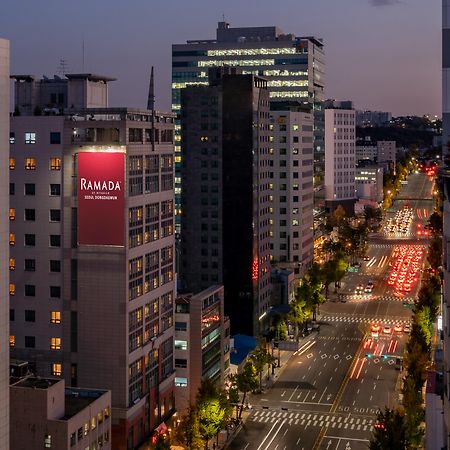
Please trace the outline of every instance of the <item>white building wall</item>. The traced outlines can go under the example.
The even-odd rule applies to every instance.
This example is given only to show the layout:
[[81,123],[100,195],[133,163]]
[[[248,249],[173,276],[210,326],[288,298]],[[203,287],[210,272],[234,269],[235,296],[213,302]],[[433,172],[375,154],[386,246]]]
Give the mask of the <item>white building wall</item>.
[[9,279],[8,260],[9,250],[8,245],[9,225],[7,211],[9,200],[8,192],[9,176],[8,164],[9,130],[9,41],[0,38],[0,147],[3,151],[0,154],[0,202],[3,213],[0,217],[0,406],[0,449],[9,449],[9,443],[9,304],[8,289]]
[[313,116],[308,113],[293,111],[271,111],[273,134],[273,154],[271,160],[271,168],[274,175],[271,181],[272,206],[273,210],[272,221],[272,234],[271,245],[273,258],[281,265],[293,269],[298,276],[312,263],[313,248]]
[[355,198],[355,110],[333,109],[325,109],[325,183],[326,195],[325,200],[330,201],[349,200]]

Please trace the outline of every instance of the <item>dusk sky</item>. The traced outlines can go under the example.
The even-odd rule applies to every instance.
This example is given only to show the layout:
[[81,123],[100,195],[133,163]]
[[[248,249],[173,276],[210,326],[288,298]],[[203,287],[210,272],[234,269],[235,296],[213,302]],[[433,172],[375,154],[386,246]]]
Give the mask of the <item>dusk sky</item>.
[[220,2],[216,0],[78,0],[74,1],[34,0],[1,0],[0,36],[11,40],[11,73],[43,75],[51,76],[57,72],[61,56],[67,60],[69,72],[80,72],[82,68],[82,42],[85,41],[85,71],[116,77],[118,81],[111,83],[110,106],[144,107],[146,103],[150,66],[155,65],[157,109],[170,110],[171,56],[171,44],[199,38],[214,39],[217,22],[224,17],[234,27],[276,25],[286,32],[298,35],[313,35],[324,39],[326,56],[326,97],[353,100],[356,108],[392,111],[393,115],[416,114],[441,114],[441,0],[229,0]]

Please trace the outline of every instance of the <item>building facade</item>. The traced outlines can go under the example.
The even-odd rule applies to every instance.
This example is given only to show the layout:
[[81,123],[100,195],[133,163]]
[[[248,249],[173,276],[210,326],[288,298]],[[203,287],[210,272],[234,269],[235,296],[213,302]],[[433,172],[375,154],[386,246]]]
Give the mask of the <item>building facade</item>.
[[183,89],[181,117],[182,130],[182,155],[184,159],[181,174],[185,188],[182,195],[184,208],[182,217],[181,262],[180,271],[183,291],[197,293],[214,284],[223,284],[225,289],[225,312],[230,318],[233,331],[257,336],[262,326],[261,321],[270,307],[270,166],[269,93],[266,80],[252,75],[236,74],[232,68],[210,70],[210,86],[195,86]]
[[177,297],[175,313],[175,366],[176,370],[175,387],[176,408],[179,413],[185,414],[189,406],[195,403],[197,393],[203,379],[208,379],[217,381],[219,385],[223,386],[229,372],[230,364],[230,322],[224,313],[224,291],[223,286],[213,286],[195,295],[186,295]]
[[392,119],[392,115],[390,112],[374,111],[367,110],[365,111],[356,111],[356,126],[361,127],[375,127],[384,126],[388,124]]
[[[190,40],[183,44],[172,45],[172,110],[178,113],[181,107],[181,92],[185,87],[195,85],[208,85],[208,68],[225,66],[242,68],[243,74],[251,74],[267,78],[271,101],[279,101],[294,100],[310,106],[314,113],[314,146],[318,169],[323,170],[324,146],[324,123],[322,105],[325,84],[324,69],[324,45],[321,39],[313,37],[297,37],[292,34],[287,34],[277,27],[257,27],[231,28],[227,22],[219,22],[215,39],[207,40]],[[178,140],[176,147],[176,197],[181,196],[181,181],[180,177],[181,163],[181,144]],[[177,199],[177,209],[181,208]],[[177,139],[181,138],[177,130]]]
[[395,174],[396,160],[396,141],[377,141],[377,163],[382,166],[385,172],[393,171]]
[[[9,276],[8,264],[9,256],[8,240],[9,232],[9,220],[7,215],[3,214],[0,219],[0,406],[0,448],[5,449],[9,449],[9,343],[9,298],[8,294]],[[9,64],[9,41],[4,39],[0,39],[0,146],[3,150],[0,157],[0,204],[3,204],[4,211],[6,211],[9,203],[8,192],[8,182],[9,178],[8,163],[8,154],[7,150],[9,142],[9,78],[10,73]]]
[[352,212],[356,196],[355,187],[355,111],[350,109],[325,109],[325,180],[326,202],[328,209],[332,210],[340,204],[349,212]]
[[312,114],[303,112],[298,107],[280,104],[280,110],[274,110],[278,104],[274,103],[272,108],[271,115],[271,122],[272,140],[270,165],[271,171],[271,186],[272,206],[271,253],[273,260],[277,266],[291,269],[298,276],[302,276],[312,263],[313,255],[313,157],[313,128],[314,124]]
[[111,391],[74,388],[65,388],[64,380],[28,377],[12,383],[10,388],[11,398],[11,448],[15,450],[23,450],[47,448],[53,448],[61,450],[111,449]]
[[36,373],[42,376],[60,376],[71,386],[91,386],[112,390],[112,444],[115,449],[133,449],[148,438],[154,429],[174,412],[173,321],[175,295],[174,254],[174,115],[135,109],[103,107],[76,110],[53,116],[18,116],[12,118],[10,169],[11,230],[10,245],[11,350],[14,357],[30,362]]
[[356,167],[355,172],[355,180],[356,194],[358,199],[369,200],[375,203],[380,203],[383,199],[383,169],[376,165],[365,165]]

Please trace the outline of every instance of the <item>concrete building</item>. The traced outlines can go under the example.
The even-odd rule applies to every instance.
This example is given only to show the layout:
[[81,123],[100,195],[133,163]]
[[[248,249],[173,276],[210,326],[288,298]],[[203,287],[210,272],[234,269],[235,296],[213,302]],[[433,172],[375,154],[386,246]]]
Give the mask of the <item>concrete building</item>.
[[355,149],[355,159],[357,164],[361,162],[366,163],[373,163],[377,162],[378,156],[378,146],[374,143],[361,141],[357,141]]
[[374,111],[362,111],[358,110],[356,113],[356,126],[361,127],[375,127],[384,126],[388,124],[392,119],[392,115],[390,112]]
[[270,206],[270,143],[269,93],[266,80],[256,76],[237,74],[233,67],[210,70],[210,86],[192,86],[182,90],[182,108],[181,112],[183,165],[181,173],[184,186],[182,197],[184,208],[182,217],[181,262],[180,271],[183,291],[197,293],[214,284],[223,284],[225,289],[225,313],[230,317],[233,333],[257,335],[265,325],[261,322],[270,307]]
[[[175,291],[174,258],[174,200],[173,181],[174,159],[174,115],[135,109],[102,107],[76,110],[53,116],[18,116],[11,119],[10,172],[10,265],[11,325],[10,343],[13,357],[30,362],[38,376],[62,376],[70,386],[92,386],[112,390],[113,448],[122,450],[136,447],[149,437],[152,431],[174,411],[173,322]],[[73,80],[78,84],[79,79],[68,76],[68,91]],[[16,81],[22,90],[26,81]]]
[[327,207],[332,212],[338,205],[342,205],[350,214],[353,210],[356,197],[355,176],[355,111],[350,109],[325,109],[325,190],[326,194],[325,198]]
[[[8,315],[9,305],[8,287],[9,281],[8,259],[9,251],[8,245],[9,227],[9,222],[7,214],[2,214],[0,218],[0,406],[0,449],[9,449],[9,374],[9,313]],[[9,138],[9,41],[0,38],[0,148],[3,150],[0,155],[0,202],[4,211],[6,211],[9,203],[8,192],[8,182],[9,178],[8,163],[8,151],[7,153]]]
[[15,113],[23,115],[44,114],[58,114],[68,109],[74,109],[108,107],[108,82],[116,80],[114,78],[106,77],[93,74],[68,74],[63,77],[55,76],[52,78],[44,77],[39,79],[32,75],[14,75],[13,78],[16,82],[14,98],[15,108]]
[[209,379],[217,381],[219,385],[223,386],[229,372],[230,364],[230,322],[224,313],[224,291],[223,286],[213,286],[195,295],[191,294],[177,297],[175,311],[175,366],[176,370],[175,385],[176,410],[182,414],[186,413],[188,407],[194,403],[199,388],[203,379]]
[[22,379],[10,385],[11,406],[10,432],[11,440],[11,449],[18,450],[24,450],[50,448],[61,450],[111,449],[111,391],[75,388],[65,388],[64,380],[31,377]]
[[[322,40],[311,36],[297,36],[285,33],[276,26],[233,28],[226,22],[219,22],[215,39],[204,39],[190,40],[183,44],[172,45],[172,106],[174,113],[181,109],[181,92],[185,87],[195,85],[208,85],[208,68],[225,66],[242,68],[243,73],[266,77],[271,101],[298,101],[310,106],[314,112],[314,128],[315,138],[314,145],[317,170],[323,172],[324,144],[323,140],[324,130],[322,103],[324,96],[325,79],[324,74],[324,45]],[[181,167],[181,142],[178,140],[176,147],[176,196],[181,195],[180,173]],[[175,200],[179,209],[179,201]]]
[[383,169],[376,165],[362,165],[355,168],[355,177],[356,195],[359,200],[369,200],[376,204],[383,201]]
[[395,173],[396,163],[396,141],[377,141],[377,163],[384,168],[385,173],[392,171]]
[[272,203],[271,255],[277,266],[291,269],[298,276],[302,276],[312,263],[313,255],[313,121],[312,115],[301,110],[300,105],[291,104],[273,103],[271,107],[271,136],[272,142],[270,150],[271,187]]

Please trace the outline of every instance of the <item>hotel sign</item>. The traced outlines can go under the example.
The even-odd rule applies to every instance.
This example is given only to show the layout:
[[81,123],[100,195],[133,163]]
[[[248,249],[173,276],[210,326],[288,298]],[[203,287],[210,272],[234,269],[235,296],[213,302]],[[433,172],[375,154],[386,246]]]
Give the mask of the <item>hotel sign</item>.
[[124,246],[124,203],[124,191],[125,187],[124,178],[124,172],[125,154],[117,152],[79,152],[78,157],[78,175],[77,180],[78,186],[77,190],[78,198],[78,245],[101,245]]

